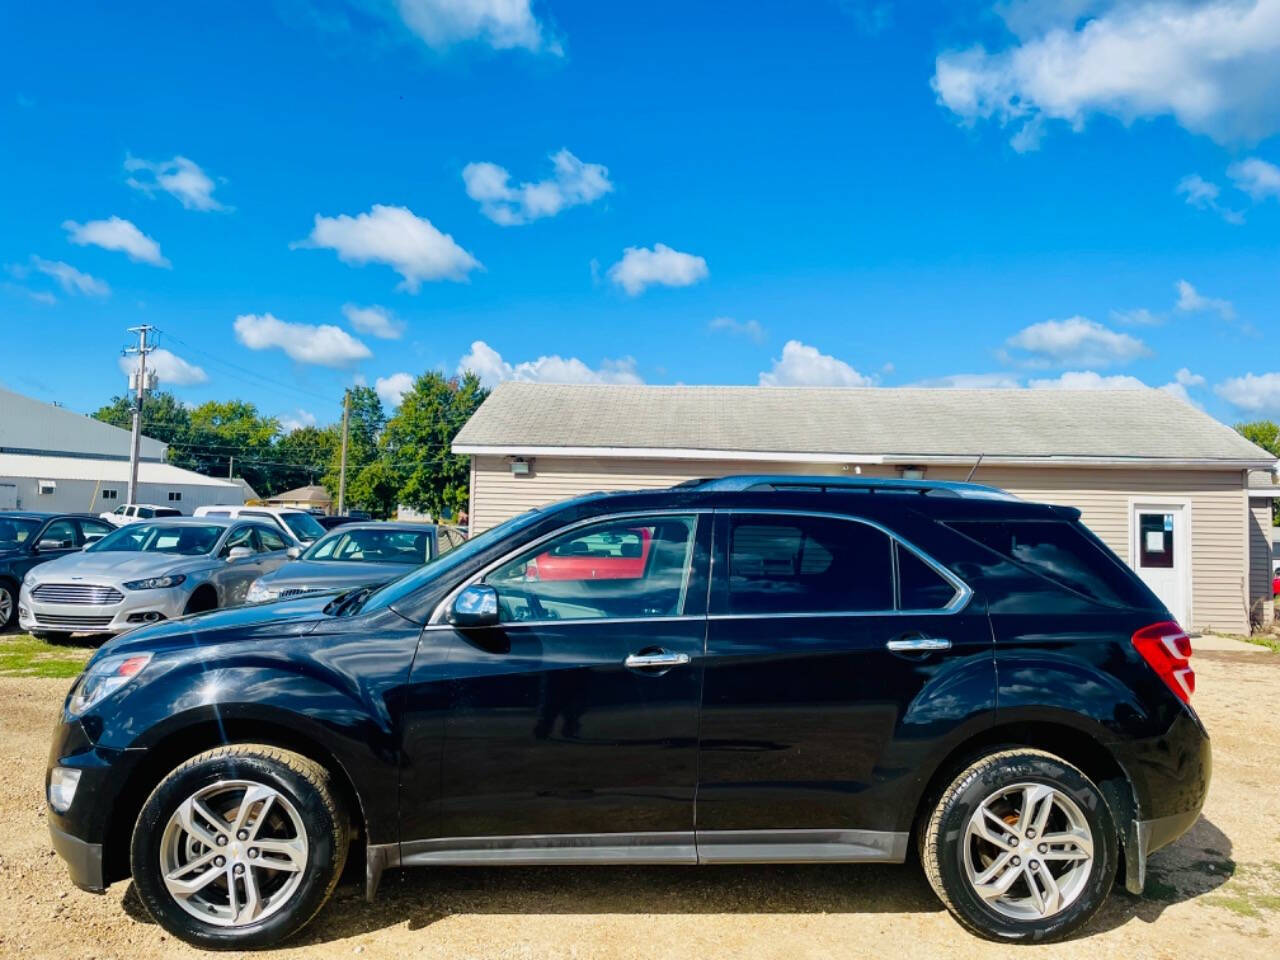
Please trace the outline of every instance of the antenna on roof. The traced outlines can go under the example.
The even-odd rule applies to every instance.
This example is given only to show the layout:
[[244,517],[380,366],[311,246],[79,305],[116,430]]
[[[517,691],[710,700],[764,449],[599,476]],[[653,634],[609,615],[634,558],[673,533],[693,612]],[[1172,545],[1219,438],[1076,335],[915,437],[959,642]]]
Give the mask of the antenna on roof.
[[971,482],[979,467],[985,454],[981,452],[978,457],[966,478],[965,482]]

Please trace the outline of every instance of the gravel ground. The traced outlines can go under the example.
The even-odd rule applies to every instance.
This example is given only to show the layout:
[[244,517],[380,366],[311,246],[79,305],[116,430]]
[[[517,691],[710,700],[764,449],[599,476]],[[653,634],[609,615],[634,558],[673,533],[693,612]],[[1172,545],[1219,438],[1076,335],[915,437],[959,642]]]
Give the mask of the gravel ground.
[[[1117,890],[1084,934],[1064,944],[1019,948],[994,946],[965,934],[933,897],[918,866],[784,866],[697,868],[444,868],[388,873],[377,904],[364,904],[358,874],[348,874],[333,900],[297,941],[276,953],[282,957],[333,958],[353,955],[448,958],[787,957],[1027,957],[1096,958],[1277,957],[1280,951],[1280,654],[1222,638],[1197,642],[1198,707],[1214,739],[1215,777],[1203,817],[1178,843],[1152,857],[1146,894],[1141,899]],[[77,891],[49,847],[41,787],[50,732],[68,680],[0,677],[0,928],[0,958],[180,958],[199,953],[167,936],[146,915],[130,883],[117,883],[103,897]]]

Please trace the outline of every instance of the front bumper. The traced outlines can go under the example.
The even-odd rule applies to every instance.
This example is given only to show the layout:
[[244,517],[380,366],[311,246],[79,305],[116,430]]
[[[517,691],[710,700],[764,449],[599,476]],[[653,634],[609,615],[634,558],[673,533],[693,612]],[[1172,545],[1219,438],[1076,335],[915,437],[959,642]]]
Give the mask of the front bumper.
[[85,633],[121,633],[146,623],[182,616],[191,592],[184,584],[175,588],[130,591],[115,587],[125,596],[113,605],[50,603],[34,599],[29,588],[24,585],[19,595],[19,624],[25,632],[49,631]]
[[88,842],[63,831],[50,823],[50,831],[53,849],[66,862],[72,883],[79,888],[93,893],[103,893],[106,888],[103,864],[103,844]]

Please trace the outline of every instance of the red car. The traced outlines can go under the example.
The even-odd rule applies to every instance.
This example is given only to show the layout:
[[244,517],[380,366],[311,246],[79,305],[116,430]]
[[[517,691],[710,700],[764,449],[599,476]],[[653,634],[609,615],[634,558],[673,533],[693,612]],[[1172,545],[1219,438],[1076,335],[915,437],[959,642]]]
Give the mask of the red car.
[[590,535],[564,543],[538,556],[526,564],[524,577],[525,581],[571,581],[640,579],[643,575],[650,548],[652,535],[650,528],[644,527],[618,532]]
[[1273,577],[1273,596],[1280,596],[1280,570]]

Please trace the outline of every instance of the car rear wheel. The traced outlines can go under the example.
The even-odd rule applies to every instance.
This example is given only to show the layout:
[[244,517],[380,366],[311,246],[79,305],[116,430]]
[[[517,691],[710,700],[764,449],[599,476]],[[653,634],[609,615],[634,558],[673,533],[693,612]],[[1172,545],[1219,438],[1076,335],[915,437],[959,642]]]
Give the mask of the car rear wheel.
[[144,905],[161,926],[184,941],[205,948],[241,949],[269,946],[289,938],[311,920],[332,893],[346,860],[350,828],[326,769],[301,755],[266,745],[241,744],[216,748],[192,758],[165,777],[146,801],[134,829],[131,853],[133,879]]
[[958,774],[941,796],[921,831],[920,850],[925,871],[937,895],[964,926],[985,938],[1006,942],[1043,942],[1065,938],[1088,922],[1110,892],[1117,868],[1118,842],[1115,825],[1100,791],[1079,769],[1050,753],[1018,747],[983,756]]
[[5,581],[0,581],[0,631],[5,631],[13,625],[17,618],[17,591],[12,584]]

